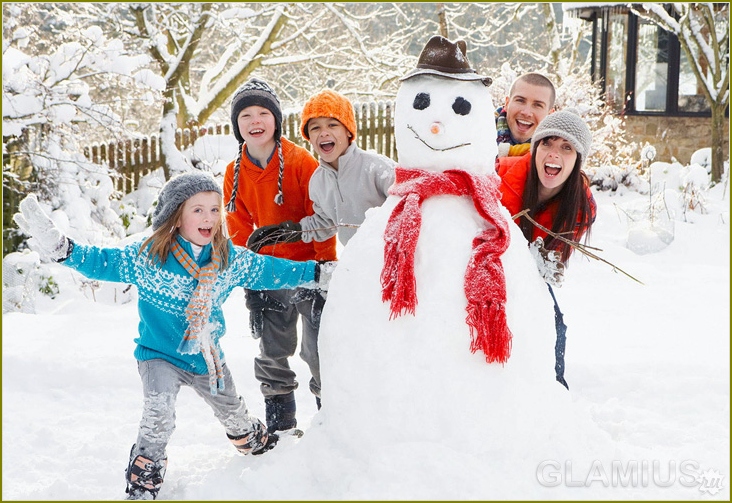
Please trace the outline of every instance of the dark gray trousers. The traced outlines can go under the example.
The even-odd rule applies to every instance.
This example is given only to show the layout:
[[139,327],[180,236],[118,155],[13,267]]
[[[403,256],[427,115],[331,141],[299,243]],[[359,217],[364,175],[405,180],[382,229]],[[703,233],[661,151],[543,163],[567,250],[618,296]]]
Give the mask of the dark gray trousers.
[[[255,359],[255,376],[261,383],[260,388],[265,397],[286,394],[295,390],[298,386],[295,372],[291,369],[288,361],[296,352],[298,339],[297,326],[300,319],[302,330],[300,357],[307,363],[312,377],[309,383],[310,392],[319,397],[321,388],[318,348],[318,335],[321,311],[325,301],[318,291],[304,289],[272,290],[260,292],[248,292],[247,304],[250,310],[250,323],[253,337],[260,339],[260,354]],[[258,295],[259,300],[253,301],[252,294]]]

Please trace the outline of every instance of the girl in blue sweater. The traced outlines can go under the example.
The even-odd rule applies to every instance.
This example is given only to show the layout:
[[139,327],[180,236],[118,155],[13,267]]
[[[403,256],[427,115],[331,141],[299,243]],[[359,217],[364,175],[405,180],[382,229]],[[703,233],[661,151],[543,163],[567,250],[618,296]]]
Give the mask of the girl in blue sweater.
[[63,235],[41,209],[35,195],[31,194],[22,201],[14,220],[24,232],[32,236],[41,253],[93,279],[134,284],[138,290],[139,331],[134,352],[143,386],[144,404],[137,440],[132,448],[126,474],[128,499],[155,499],[162,484],[167,464],[166,447],[175,427],[175,402],[181,386],[190,386],[209,404],[235,447],[242,453],[260,454],[274,447],[278,437],[270,433],[259,419],[248,414],[244,399],[238,395],[218,341],[226,333],[222,305],[236,286],[256,290],[288,289],[308,285],[325,290],[333,268],[332,263],[296,262],[254,253],[244,248],[234,246],[224,233],[222,214],[222,191],[211,176],[200,172],[190,172],[170,179],[161,190],[152,220],[153,233],[147,240],[119,248],[102,248],[75,243]]

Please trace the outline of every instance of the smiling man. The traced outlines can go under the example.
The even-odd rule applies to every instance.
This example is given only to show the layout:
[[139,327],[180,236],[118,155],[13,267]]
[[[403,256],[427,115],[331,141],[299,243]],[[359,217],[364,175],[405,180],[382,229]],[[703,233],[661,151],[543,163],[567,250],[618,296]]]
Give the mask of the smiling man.
[[529,151],[531,138],[539,123],[550,113],[554,111],[555,89],[551,81],[539,73],[527,73],[516,79],[510,89],[505,105],[496,111],[496,121],[498,152],[499,157],[522,155]]

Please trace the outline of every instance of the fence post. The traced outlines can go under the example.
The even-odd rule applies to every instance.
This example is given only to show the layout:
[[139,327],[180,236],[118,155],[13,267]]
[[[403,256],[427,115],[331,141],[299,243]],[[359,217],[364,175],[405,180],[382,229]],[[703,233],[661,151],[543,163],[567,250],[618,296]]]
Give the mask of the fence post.
[[141,164],[140,168],[145,176],[147,174],[155,168],[151,165],[150,154],[150,140],[148,137],[144,137],[141,142],[140,149],[140,156]]
[[362,103],[357,106],[358,113],[357,118],[360,139],[359,140],[361,149],[366,150],[367,148],[367,136],[368,132],[367,115],[367,105],[364,103]]
[[385,148],[383,154],[388,157],[396,160],[396,153],[395,148],[392,153],[393,141],[394,141],[393,134],[394,129],[393,125],[392,114],[392,102],[387,102],[385,108],[385,119],[386,123],[384,143],[385,143]]

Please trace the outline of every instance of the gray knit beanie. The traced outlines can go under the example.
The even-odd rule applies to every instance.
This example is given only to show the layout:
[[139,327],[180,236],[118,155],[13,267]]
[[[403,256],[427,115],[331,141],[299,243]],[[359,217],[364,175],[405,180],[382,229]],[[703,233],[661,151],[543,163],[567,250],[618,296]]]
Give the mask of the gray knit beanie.
[[216,192],[222,196],[222,190],[211,175],[200,171],[193,171],[176,176],[170,179],[163,187],[158,196],[157,203],[152,218],[152,226],[154,231],[161,227],[176,211],[186,200],[200,192]]
[[583,162],[587,159],[592,145],[592,134],[587,124],[579,115],[578,110],[571,108],[551,113],[544,118],[537,127],[532,137],[532,152],[534,152],[539,141],[545,138],[555,136],[563,138],[570,142],[575,149],[580,155]]
[[244,141],[238,126],[238,117],[242,110],[250,106],[260,106],[268,109],[273,115],[275,119],[275,131],[274,138],[277,142],[281,136],[282,130],[282,113],[279,100],[275,92],[269,84],[253,77],[240,87],[235,93],[232,99],[231,106],[231,119],[233,130],[235,137],[240,144]]

